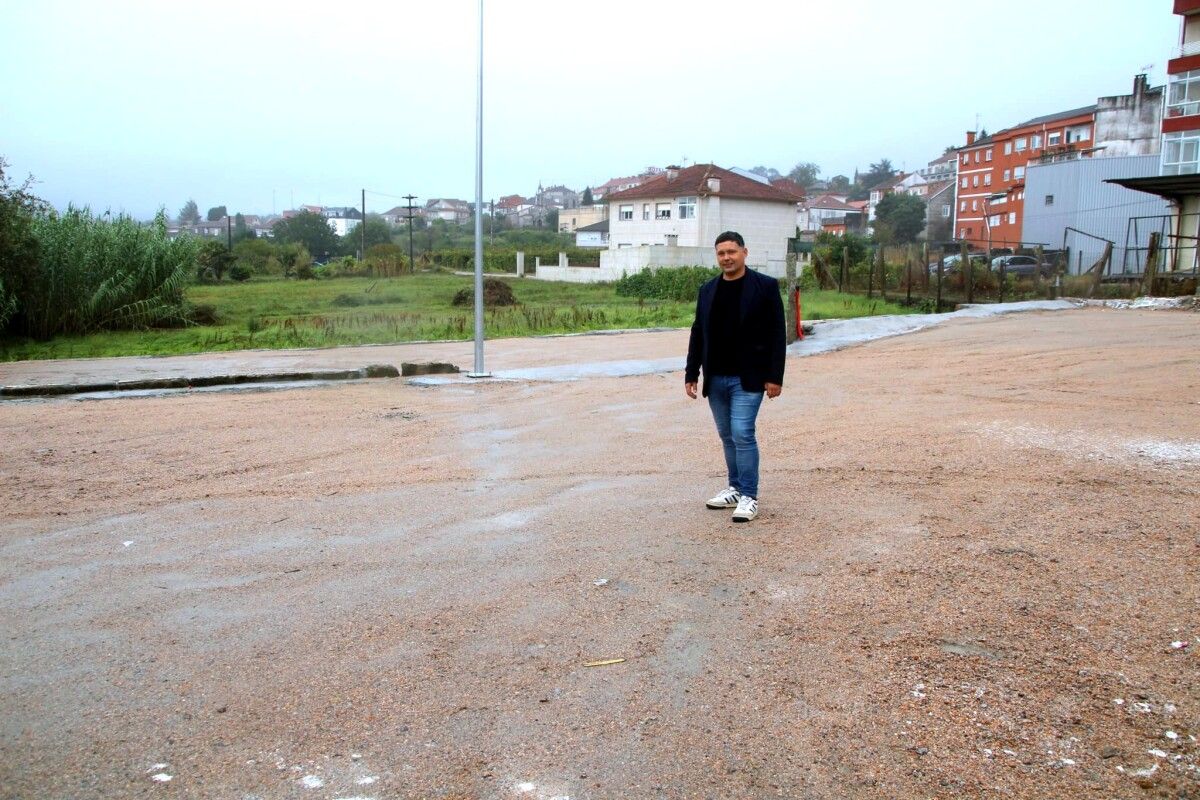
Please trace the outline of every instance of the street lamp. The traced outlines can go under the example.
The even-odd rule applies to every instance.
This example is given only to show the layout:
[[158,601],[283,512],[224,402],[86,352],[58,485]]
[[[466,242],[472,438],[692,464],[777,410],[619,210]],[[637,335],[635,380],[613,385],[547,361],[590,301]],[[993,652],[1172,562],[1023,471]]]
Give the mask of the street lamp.
[[484,309],[483,286],[483,238],[482,215],[483,196],[482,185],[483,134],[483,25],[484,17],[483,0],[479,0],[478,33],[477,129],[476,134],[475,235],[475,284],[474,303],[475,320],[474,333],[474,368],[472,372],[467,373],[468,377],[490,377],[484,367],[483,329]]

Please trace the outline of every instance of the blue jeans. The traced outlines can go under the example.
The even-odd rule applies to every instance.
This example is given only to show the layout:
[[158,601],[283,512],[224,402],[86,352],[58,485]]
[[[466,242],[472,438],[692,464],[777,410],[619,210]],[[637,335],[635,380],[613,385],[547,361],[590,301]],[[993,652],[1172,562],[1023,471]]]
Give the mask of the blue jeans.
[[729,485],[745,496],[758,498],[759,452],[755,436],[756,417],[764,396],[764,392],[748,392],[743,389],[739,377],[717,375],[709,377],[708,385],[709,391],[708,400],[723,447],[728,473]]

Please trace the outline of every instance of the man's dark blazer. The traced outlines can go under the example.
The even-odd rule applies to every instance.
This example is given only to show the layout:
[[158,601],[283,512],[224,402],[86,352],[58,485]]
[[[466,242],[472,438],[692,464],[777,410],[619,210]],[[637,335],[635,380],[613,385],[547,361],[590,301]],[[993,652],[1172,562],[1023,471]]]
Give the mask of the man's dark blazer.
[[[786,349],[784,311],[777,279],[746,268],[741,298],[742,344],[738,354],[739,374],[743,391],[763,392],[765,383],[783,384]],[[704,379],[702,394],[707,398],[709,391],[710,316],[718,282],[724,279],[719,275],[701,287],[698,293],[695,320],[692,325],[685,371],[685,383],[695,383],[703,368]]]

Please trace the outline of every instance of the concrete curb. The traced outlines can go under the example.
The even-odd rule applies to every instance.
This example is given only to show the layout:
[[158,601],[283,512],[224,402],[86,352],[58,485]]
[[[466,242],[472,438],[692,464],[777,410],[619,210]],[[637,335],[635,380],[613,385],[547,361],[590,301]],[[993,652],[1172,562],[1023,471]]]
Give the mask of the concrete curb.
[[400,378],[400,371],[393,365],[377,364],[356,369],[326,370],[220,375],[193,377],[175,377],[93,383],[88,384],[80,383],[0,386],[0,397],[46,397],[98,392],[113,392],[170,389],[183,389],[242,384],[352,380],[372,378]]

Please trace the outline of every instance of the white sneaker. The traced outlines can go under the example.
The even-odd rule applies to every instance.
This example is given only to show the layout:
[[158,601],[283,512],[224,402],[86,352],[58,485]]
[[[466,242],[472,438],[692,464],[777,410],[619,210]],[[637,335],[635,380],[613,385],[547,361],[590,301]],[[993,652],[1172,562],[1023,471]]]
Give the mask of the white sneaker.
[[740,493],[732,487],[728,488],[705,502],[708,509],[722,509],[733,508],[737,506],[741,497]]
[[740,496],[736,509],[732,516],[732,522],[748,522],[756,518],[758,514],[758,504],[755,498],[747,496]]

